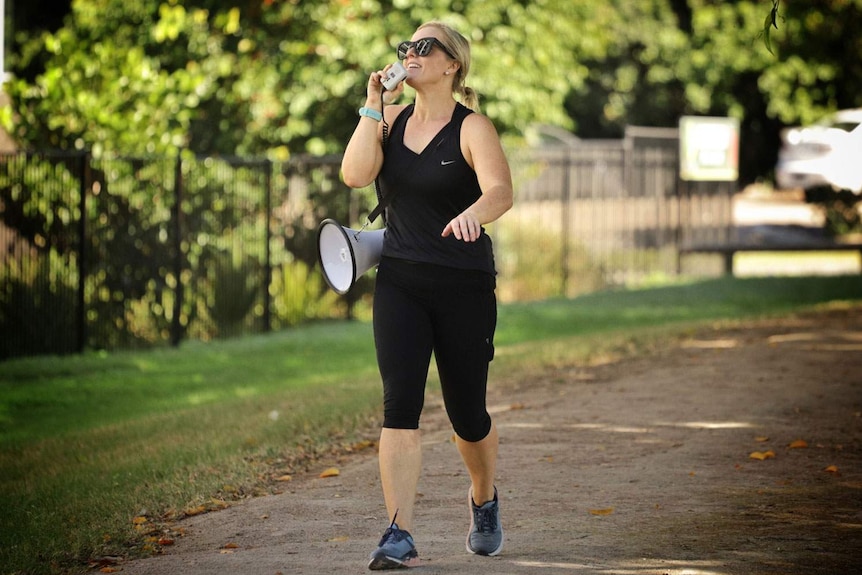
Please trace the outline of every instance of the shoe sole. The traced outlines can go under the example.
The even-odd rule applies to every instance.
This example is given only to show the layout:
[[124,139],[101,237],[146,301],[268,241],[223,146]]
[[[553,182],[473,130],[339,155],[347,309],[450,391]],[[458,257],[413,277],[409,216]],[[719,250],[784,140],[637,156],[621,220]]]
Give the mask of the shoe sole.
[[419,566],[420,561],[418,556],[404,561],[383,555],[379,557],[373,557],[368,565],[368,570],[382,570],[403,569],[417,567]]

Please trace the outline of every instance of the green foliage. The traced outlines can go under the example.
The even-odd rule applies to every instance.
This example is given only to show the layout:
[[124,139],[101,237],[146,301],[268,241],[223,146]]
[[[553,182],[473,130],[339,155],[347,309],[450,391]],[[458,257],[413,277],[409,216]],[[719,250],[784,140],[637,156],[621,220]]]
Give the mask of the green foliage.
[[847,190],[835,190],[830,185],[806,190],[806,201],[817,205],[824,217],[825,223],[825,229],[831,236],[843,236],[855,234],[862,234],[862,196]]
[[324,318],[335,311],[343,317],[346,311],[343,307],[345,302],[341,299],[325,285],[321,273],[301,261],[284,263],[275,273],[271,292],[275,314],[281,327],[297,325],[311,319]]
[[5,278],[0,296],[0,319],[5,335],[0,340],[0,360],[22,354],[68,353],[77,351],[79,343],[76,325],[76,311],[79,306],[77,299],[77,286],[71,286],[66,283],[77,275],[68,271],[75,269],[75,259],[70,260],[51,250],[34,269],[22,269],[14,262],[8,262],[0,272]]
[[563,259],[563,240],[560,231],[547,228],[547,220],[527,218],[513,226],[504,220],[494,225],[493,232],[500,276],[506,278],[505,289],[498,288],[498,299],[507,302],[537,300],[561,296],[571,297],[608,287],[601,267],[581,244],[571,240],[567,250],[568,261],[567,278],[559,264]]
[[[212,0],[148,0],[132,3],[116,0],[74,1],[65,26],[55,32],[17,33],[10,69],[29,73],[6,85],[14,106],[3,115],[5,127],[26,147],[92,148],[93,152],[166,153],[183,146],[199,154],[240,154],[283,160],[296,153],[341,152],[355,124],[355,109],[363,99],[367,74],[394,59],[394,45],[426,20],[441,19],[456,25],[472,42],[474,63],[468,81],[480,93],[483,108],[506,137],[517,137],[535,122],[571,128],[586,137],[619,136],[626,125],[675,126],[682,114],[730,115],[745,118],[743,146],[775,146],[778,123],[809,122],[831,109],[861,105],[862,63],[845,55],[861,53],[862,0],[810,0],[781,3],[777,0],[605,2],[546,0],[536,2],[436,0],[366,0],[355,2],[216,2]],[[774,151],[757,154],[746,172],[767,172],[774,162]]]
[[821,2],[787,2],[782,4],[781,18],[772,43],[777,57],[774,63],[763,70],[760,80],[760,89],[768,95],[769,113],[787,123],[807,124],[820,119],[828,113],[837,109],[862,106],[862,61],[846,55],[862,53],[862,37],[858,32],[862,26],[862,0],[825,0]]

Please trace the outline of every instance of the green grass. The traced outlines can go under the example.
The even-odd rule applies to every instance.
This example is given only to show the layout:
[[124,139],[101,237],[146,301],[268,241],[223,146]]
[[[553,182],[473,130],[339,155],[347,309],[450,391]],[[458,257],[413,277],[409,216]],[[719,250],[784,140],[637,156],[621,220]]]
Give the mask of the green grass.
[[[104,554],[147,553],[147,539],[133,524],[133,517],[144,515],[166,524],[190,508],[219,506],[221,502],[267,492],[273,476],[300,471],[332,445],[348,445],[373,433],[379,418],[379,389],[370,324],[363,322],[334,322],[302,327],[274,334],[208,343],[187,342],[178,349],[21,359],[0,363],[0,531],[4,534],[0,557],[3,573],[67,573],[86,569],[86,560]],[[641,290],[604,292],[573,299],[501,306],[497,342],[498,356],[492,367],[492,379],[514,381],[550,364],[586,362],[598,355],[623,352],[639,342],[653,342],[711,322],[788,314],[830,302],[862,303],[862,277],[717,279]]]

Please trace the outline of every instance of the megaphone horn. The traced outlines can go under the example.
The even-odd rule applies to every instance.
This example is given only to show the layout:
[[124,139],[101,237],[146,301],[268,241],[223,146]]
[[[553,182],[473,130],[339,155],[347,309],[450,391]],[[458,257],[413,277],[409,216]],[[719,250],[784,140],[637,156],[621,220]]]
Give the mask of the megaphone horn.
[[346,294],[356,281],[367,271],[379,263],[385,230],[363,230],[359,231],[344,227],[332,219],[324,219],[318,228],[318,254],[324,278],[330,288],[340,295]]

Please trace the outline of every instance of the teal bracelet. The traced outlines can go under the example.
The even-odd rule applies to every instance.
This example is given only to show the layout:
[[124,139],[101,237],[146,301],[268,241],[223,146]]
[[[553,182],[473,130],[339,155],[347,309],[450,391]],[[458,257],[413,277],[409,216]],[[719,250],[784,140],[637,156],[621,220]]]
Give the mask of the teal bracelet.
[[383,117],[382,113],[376,110],[369,108],[365,107],[361,107],[358,111],[359,116],[367,117],[379,122],[382,121]]

